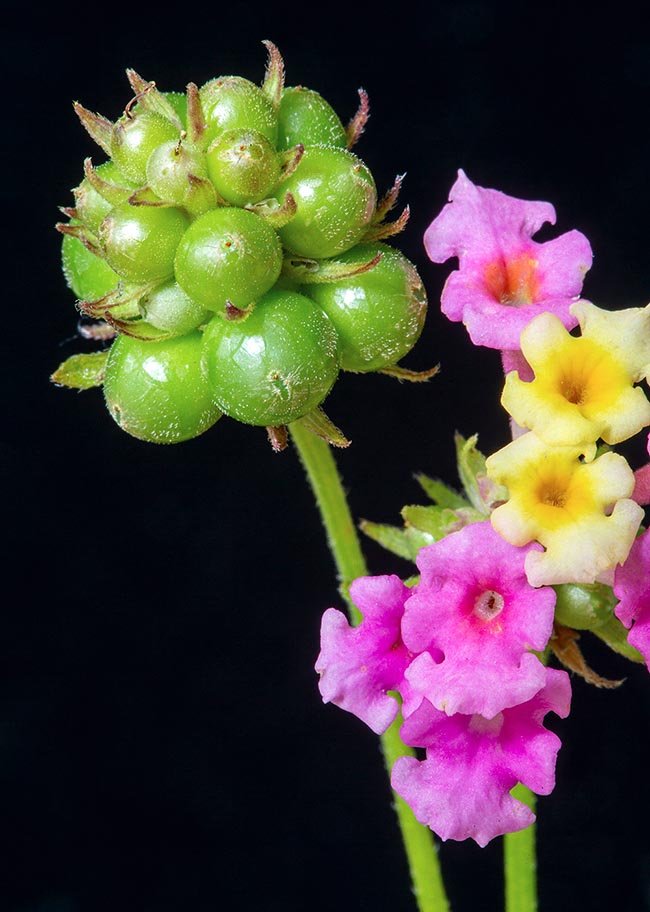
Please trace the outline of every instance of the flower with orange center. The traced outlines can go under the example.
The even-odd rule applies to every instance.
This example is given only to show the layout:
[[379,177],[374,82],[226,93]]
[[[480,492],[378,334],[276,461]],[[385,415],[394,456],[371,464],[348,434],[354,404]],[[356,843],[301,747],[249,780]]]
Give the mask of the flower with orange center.
[[557,317],[548,312],[534,318],[521,334],[521,351],[534,372],[534,379],[525,383],[515,370],[506,376],[501,403],[518,424],[533,431],[549,445],[586,446],[601,438],[610,445],[628,439],[650,423],[650,404],[642,388],[634,385],[647,376],[650,370],[650,306],[619,311],[606,311],[582,300],[571,307],[571,311],[579,320],[582,331],[581,337],[572,336]]
[[451,320],[464,322],[473,344],[509,351],[518,351],[521,332],[534,316],[545,311],[553,312],[569,329],[576,326],[577,321],[570,311],[570,305],[578,300],[585,276],[592,263],[591,247],[586,237],[575,229],[543,243],[533,241],[533,235],[546,223],[555,224],[555,210],[549,202],[516,199],[498,191],[477,186],[460,169],[447,203],[426,230],[423,243],[432,262],[442,263],[453,257],[457,258],[459,268],[449,275],[441,297],[442,312]]
[[642,508],[629,498],[634,487],[634,475],[626,460],[617,453],[606,453],[590,462],[583,461],[585,455],[593,455],[589,447],[572,446],[549,447],[534,432],[527,432],[487,459],[486,470],[491,480],[508,487],[509,499],[491,513],[491,522],[496,531],[511,544],[518,546],[537,540],[544,548],[544,552],[531,552],[526,556],[525,569],[529,583],[534,586],[551,585],[568,582],[585,583],[609,580],[615,567],[625,561],[644,514]]

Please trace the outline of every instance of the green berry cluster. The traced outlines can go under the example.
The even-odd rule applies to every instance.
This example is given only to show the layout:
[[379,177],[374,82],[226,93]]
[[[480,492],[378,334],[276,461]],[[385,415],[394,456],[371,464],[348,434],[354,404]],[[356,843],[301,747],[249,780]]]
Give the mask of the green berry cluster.
[[244,423],[266,427],[275,449],[282,449],[289,423],[300,419],[334,443],[347,443],[319,408],[341,371],[381,371],[412,379],[425,379],[435,371],[415,374],[398,366],[422,332],[427,303],[425,289],[413,264],[385,241],[405,227],[409,207],[393,222],[386,218],[396,203],[401,177],[380,201],[370,169],[351,149],[368,120],[368,96],[359,89],[360,107],[346,127],[323,96],[303,86],[284,87],[284,63],[276,46],[267,41],[268,61],[260,86],[240,76],[221,76],[199,87],[190,82],[185,93],[163,92],[132,70],[126,70],[134,95],[115,123],[75,103],[80,121],[108,158],[97,166],[86,158],[82,182],[73,191],[76,205],[62,210],[69,220],[56,226],[63,235],[63,270],[85,319],[84,335],[111,342],[109,350],[69,358],[52,377],[55,382],[79,388],[102,384],[109,413],[124,430],[141,439],[161,443],[179,442],[202,434],[224,414]]

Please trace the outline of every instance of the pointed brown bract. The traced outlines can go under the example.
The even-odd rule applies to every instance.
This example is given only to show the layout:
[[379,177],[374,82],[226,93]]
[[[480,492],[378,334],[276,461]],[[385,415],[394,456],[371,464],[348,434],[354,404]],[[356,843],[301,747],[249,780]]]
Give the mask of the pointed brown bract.
[[126,74],[135,96],[128,104],[125,109],[125,113],[129,116],[131,107],[138,102],[143,108],[159,115],[173,123],[181,131],[182,125],[173,107],[157,88],[155,81],[146,81],[133,69],[127,67]]
[[281,101],[285,78],[285,70],[283,58],[275,44],[268,40],[264,40],[263,43],[267,49],[268,55],[268,60],[262,88],[276,110],[278,109]]
[[286,426],[280,426],[276,427],[272,426],[268,426],[266,429],[269,441],[274,452],[280,452],[286,449],[288,441],[288,434]]
[[305,148],[303,144],[299,144],[286,151],[278,154],[278,158],[281,168],[279,183],[284,182],[296,169],[304,154]]
[[101,115],[92,112],[84,107],[79,102],[74,102],[73,107],[82,124],[92,138],[103,150],[110,158],[111,152],[111,142],[113,130],[113,124],[106,118]]
[[84,175],[88,182],[97,193],[104,199],[113,206],[117,206],[126,201],[133,192],[133,189],[118,186],[101,178],[93,166],[90,158],[84,159]]
[[189,138],[191,142],[199,142],[204,133],[206,128],[206,124],[200,99],[198,87],[195,83],[189,83],[186,88],[187,102],[187,127]]
[[410,215],[410,207],[407,205],[397,219],[392,222],[380,222],[372,223],[362,238],[363,242],[367,242],[380,241],[393,236],[401,232],[405,227],[408,222]]
[[131,193],[128,199],[129,204],[136,207],[143,206],[167,208],[177,205],[170,201],[166,201],[159,198],[149,186],[144,186]]
[[373,216],[372,223],[382,221],[385,217],[395,207],[406,174],[402,174],[395,177],[392,187],[388,190],[377,204],[375,212]]
[[105,315],[106,320],[118,333],[143,341],[160,341],[171,337],[172,333],[158,329],[146,321],[138,318],[128,319],[122,319],[115,316],[108,310]]
[[351,441],[346,438],[340,429],[338,429],[319,406],[295,422],[327,442],[331,445],[341,448],[345,448],[349,446]]
[[407,204],[399,217],[391,223],[384,221],[395,206],[406,174],[397,175],[392,186],[377,204],[374,215],[366,232],[363,237],[363,242],[369,242],[382,240],[400,233],[406,225],[410,216],[410,209]]
[[419,382],[425,382],[437,375],[440,369],[439,364],[429,369],[421,371],[410,370],[397,365],[386,367],[379,370],[377,372],[396,378],[400,381]]
[[76,238],[92,253],[96,256],[103,258],[104,254],[98,243],[97,239],[91,234],[80,224],[57,223],[54,228],[62,234],[71,236]]
[[549,643],[551,650],[558,659],[566,668],[582,677],[585,681],[599,688],[616,688],[622,684],[624,680],[613,680],[602,677],[592,670],[587,664],[577,643],[580,636],[578,632],[570,628],[562,626],[556,623],[554,627],[554,632]]
[[334,259],[319,260],[295,256],[288,256],[283,260],[282,274],[303,284],[314,284],[332,282],[358,275],[371,270],[382,260],[382,253],[380,252],[369,260],[357,263],[341,262]]
[[355,145],[364,131],[365,127],[370,115],[369,108],[369,100],[368,95],[363,88],[358,88],[359,100],[359,106],[357,111],[350,121],[346,129],[347,143],[347,148],[350,149]]
[[297,211],[297,205],[293,196],[290,192],[286,192],[284,201],[281,203],[276,199],[272,198],[245,206],[244,208],[256,214],[267,221],[273,228],[277,229],[282,227],[290,221]]

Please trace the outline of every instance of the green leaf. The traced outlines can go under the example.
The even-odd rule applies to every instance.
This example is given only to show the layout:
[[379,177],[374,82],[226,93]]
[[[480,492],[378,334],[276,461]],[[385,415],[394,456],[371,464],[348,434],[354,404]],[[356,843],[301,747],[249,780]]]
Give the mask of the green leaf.
[[102,385],[104,378],[106,361],[108,356],[108,351],[73,355],[63,362],[51,376],[51,381],[57,385],[80,390],[88,389]]
[[358,525],[363,533],[392,553],[398,556],[414,562],[420,549],[425,546],[431,544],[435,541],[434,536],[410,526],[405,528],[384,524],[375,523],[364,520]]
[[439,506],[454,509],[468,506],[467,500],[459,493],[448,486],[438,479],[431,478],[422,473],[415,475],[415,478],[430,499]]
[[478,434],[466,439],[457,433],[455,439],[458,474],[471,505],[484,516],[489,515],[494,505],[506,501],[508,497],[508,491],[504,486],[495,484],[486,474],[486,458],[476,447]]

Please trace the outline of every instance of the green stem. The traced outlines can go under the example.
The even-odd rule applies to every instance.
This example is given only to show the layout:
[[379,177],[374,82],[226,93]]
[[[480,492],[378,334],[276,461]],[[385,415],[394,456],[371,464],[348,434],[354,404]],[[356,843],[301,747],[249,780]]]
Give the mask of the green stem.
[[[537,912],[537,877],[535,823],[525,829],[518,832],[506,834],[504,838],[505,907],[506,912]],[[515,798],[526,804],[534,811],[535,807],[535,795],[523,785],[518,784],[512,793]]]
[[[290,425],[290,434],[308,478],[318,506],[330,549],[334,558],[342,591],[347,593],[351,580],[369,574],[339,473],[329,445],[297,422]],[[449,904],[445,894],[435,842],[430,830],[417,822],[409,806],[393,792],[394,806],[402,836],[410,872],[413,890],[419,912],[449,912]],[[412,749],[403,744],[399,736],[399,717],[381,737],[381,746],[388,775],[395,761],[400,756],[416,754]],[[352,624],[359,624],[363,617],[356,607],[348,600],[349,617]]]

